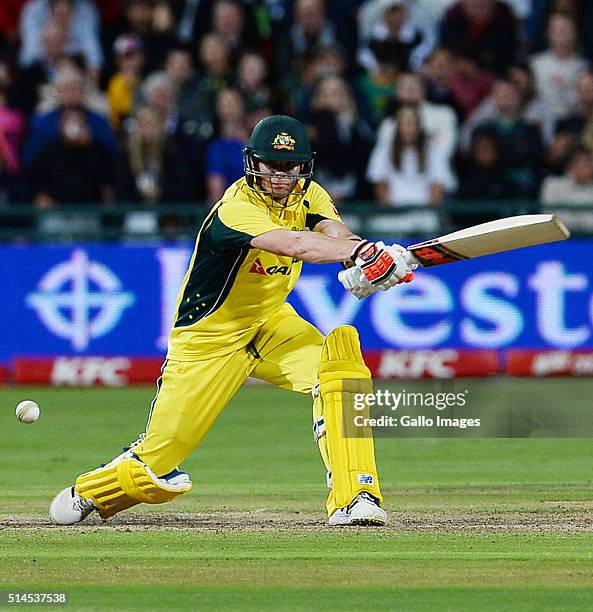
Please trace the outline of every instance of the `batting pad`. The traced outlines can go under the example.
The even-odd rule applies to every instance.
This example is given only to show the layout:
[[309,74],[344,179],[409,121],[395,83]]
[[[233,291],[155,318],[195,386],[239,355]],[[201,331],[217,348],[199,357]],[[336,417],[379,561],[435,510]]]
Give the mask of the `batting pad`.
[[149,467],[133,456],[129,456],[110,463],[103,467],[81,475],[76,479],[75,491],[84,498],[92,500],[99,510],[100,516],[105,519],[114,515],[139,503],[159,504],[167,502],[192,489],[192,484],[187,474],[178,472],[174,478],[168,479],[157,477]]
[[332,486],[327,503],[328,515],[350,504],[360,491],[368,491],[382,503],[382,498],[375,460],[374,443],[371,431],[363,432],[359,436],[345,437],[343,430],[344,412],[351,414],[354,403],[355,394],[368,394],[373,392],[370,372],[364,362],[356,329],[350,326],[342,326],[329,333],[324,342],[321,355],[319,382],[319,396],[315,399],[314,414],[317,423],[322,416],[325,430],[317,437],[322,456],[331,475]]

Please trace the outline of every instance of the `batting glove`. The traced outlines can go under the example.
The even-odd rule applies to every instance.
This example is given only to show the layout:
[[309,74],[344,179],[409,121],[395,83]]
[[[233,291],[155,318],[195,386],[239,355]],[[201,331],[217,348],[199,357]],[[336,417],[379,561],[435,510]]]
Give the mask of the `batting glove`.
[[351,258],[355,265],[351,268],[340,272],[338,278],[344,288],[360,299],[365,297],[380,289],[386,291],[397,284],[404,282],[411,282],[414,277],[412,270],[418,266],[409,264],[406,258],[406,250],[398,244],[387,246],[382,242],[372,243],[363,239],[354,249]]

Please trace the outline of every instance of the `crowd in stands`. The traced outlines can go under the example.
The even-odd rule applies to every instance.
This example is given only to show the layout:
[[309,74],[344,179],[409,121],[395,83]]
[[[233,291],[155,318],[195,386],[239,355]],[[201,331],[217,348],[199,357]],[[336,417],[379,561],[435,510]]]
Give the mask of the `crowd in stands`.
[[[593,200],[593,3],[585,0],[1,0],[0,5],[0,202],[30,204],[43,211],[66,210],[69,204],[91,203],[108,208],[123,204],[190,203],[208,207],[243,173],[242,151],[255,124],[264,117],[278,112],[293,115],[306,124],[317,152],[315,176],[337,202],[367,200],[377,207],[418,206],[399,217],[400,230],[430,233],[436,226],[435,206],[448,201],[539,201],[543,210],[559,204],[590,204]],[[497,212],[469,210],[460,222],[492,220]],[[587,213],[575,210],[568,222],[576,227],[593,224]],[[125,221],[140,230],[155,222],[140,215]],[[159,219],[161,226],[176,220]]]

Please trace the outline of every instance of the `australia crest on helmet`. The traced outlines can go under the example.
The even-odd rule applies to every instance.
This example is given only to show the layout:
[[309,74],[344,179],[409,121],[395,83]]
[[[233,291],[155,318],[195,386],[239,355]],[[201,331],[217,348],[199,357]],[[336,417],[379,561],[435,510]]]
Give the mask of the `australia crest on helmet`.
[[292,136],[286,132],[279,132],[275,137],[272,143],[272,147],[277,150],[295,151],[296,141]]

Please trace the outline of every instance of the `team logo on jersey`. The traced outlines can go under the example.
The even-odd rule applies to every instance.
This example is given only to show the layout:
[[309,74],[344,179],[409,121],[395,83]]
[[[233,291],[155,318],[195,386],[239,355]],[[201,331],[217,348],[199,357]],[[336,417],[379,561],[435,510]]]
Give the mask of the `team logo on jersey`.
[[259,257],[256,258],[249,271],[251,273],[252,273],[264,276],[272,276],[278,274],[286,276],[290,275],[292,271],[292,266],[270,266],[265,269]]
[[273,148],[279,150],[283,150],[294,151],[295,149],[296,142],[287,132],[282,132],[277,134],[272,144]]

